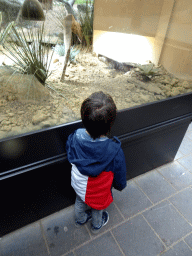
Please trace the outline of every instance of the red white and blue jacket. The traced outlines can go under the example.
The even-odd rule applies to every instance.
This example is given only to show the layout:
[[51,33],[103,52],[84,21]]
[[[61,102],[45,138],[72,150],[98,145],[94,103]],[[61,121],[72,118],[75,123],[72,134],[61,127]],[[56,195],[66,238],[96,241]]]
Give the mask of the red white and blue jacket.
[[119,191],[123,190],[126,186],[126,167],[124,154],[121,147],[121,143],[115,136],[111,139],[104,137],[94,140],[87,134],[85,129],[78,129],[69,136],[66,145],[67,154],[69,162],[72,164],[71,177],[71,184],[75,191],[86,204],[95,209],[100,210],[107,208],[113,201],[112,190],[112,186]]

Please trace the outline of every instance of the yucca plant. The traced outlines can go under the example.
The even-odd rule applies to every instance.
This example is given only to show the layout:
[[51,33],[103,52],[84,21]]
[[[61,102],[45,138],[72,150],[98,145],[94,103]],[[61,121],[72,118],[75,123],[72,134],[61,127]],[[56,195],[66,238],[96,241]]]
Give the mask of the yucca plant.
[[14,22],[13,22],[9,23],[9,24],[6,28],[0,35],[0,44],[3,45],[5,41],[8,36],[9,32],[13,26],[14,24]]
[[[28,74],[32,74],[44,85],[46,80],[50,74],[49,70],[53,54],[53,51],[51,55],[49,47],[43,45],[45,36],[44,23],[38,29],[34,29],[28,30],[27,35],[22,28],[18,29],[13,22],[9,24],[4,33],[1,39],[1,43],[2,43],[5,50],[7,51],[3,53],[15,63],[14,67],[21,72]],[[31,45],[28,43],[31,42]]]

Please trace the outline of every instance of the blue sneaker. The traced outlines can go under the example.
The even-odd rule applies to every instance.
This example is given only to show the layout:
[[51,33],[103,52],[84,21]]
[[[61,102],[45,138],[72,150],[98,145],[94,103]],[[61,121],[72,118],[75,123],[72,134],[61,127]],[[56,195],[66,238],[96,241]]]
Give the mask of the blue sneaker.
[[109,215],[107,211],[104,211],[103,214],[102,219],[102,223],[100,227],[93,227],[95,226],[91,225],[91,231],[93,234],[97,234],[103,226],[104,226],[108,223],[109,219]]
[[92,219],[92,210],[90,209],[88,210],[86,210],[85,213],[87,214],[87,218],[85,222],[81,223],[83,222],[75,221],[75,225],[76,227],[80,227],[85,224]]

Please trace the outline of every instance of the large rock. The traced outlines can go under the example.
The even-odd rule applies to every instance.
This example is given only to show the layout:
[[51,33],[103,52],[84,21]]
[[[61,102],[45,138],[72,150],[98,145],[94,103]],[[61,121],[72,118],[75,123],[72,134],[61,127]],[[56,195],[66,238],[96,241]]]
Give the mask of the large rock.
[[0,94],[1,98],[3,98],[8,101],[15,101],[13,100],[22,101],[29,101],[34,102],[45,101],[49,99],[50,98],[50,94],[47,88],[46,88],[32,75],[23,74],[16,72],[16,73],[10,68],[5,67],[1,67],[0,70]]
[[24,1],[25,0],[0,0],[0,11],[3,12],[3,23],[6,23],[10,21],[16,20],[17,16],[22,5]]

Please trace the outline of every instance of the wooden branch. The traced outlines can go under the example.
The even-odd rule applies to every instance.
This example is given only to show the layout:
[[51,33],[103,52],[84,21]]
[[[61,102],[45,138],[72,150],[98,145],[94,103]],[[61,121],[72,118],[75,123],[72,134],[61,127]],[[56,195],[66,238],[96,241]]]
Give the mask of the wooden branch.
[[67,16],[66,16],[64,20],[64,38],[65,52],[64,65],[61,78],[60,81],[63,82],[65,77],[65,73],[66,69],[70,54],[71,41],[72,35],[72,16],[71,14]]

